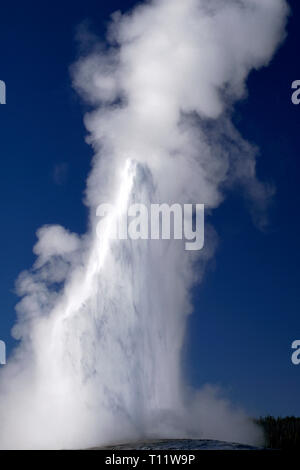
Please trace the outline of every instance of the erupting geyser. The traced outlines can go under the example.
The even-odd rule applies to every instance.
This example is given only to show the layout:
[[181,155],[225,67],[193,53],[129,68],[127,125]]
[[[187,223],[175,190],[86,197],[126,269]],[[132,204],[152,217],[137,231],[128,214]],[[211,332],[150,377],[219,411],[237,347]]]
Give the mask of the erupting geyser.
[[106,46],[96,44],[73,68],[74,86],[95,109],[84,118],[95,153],[93,167],[87,183],[86,202],[90,208],[90,231],[82,238],[58,226],[44,226],[38,232],[38,241],[34,248],[37,259],[32,269],[21,274],[17,283],[18,292],[22,298],[17,307],[18,319],[12,333],[22,342],[0,374],[0,447],[5,448],[68,448],[85,447],[146,437],[165,438],[203,437],[256,444],[260,433],[241,411],[235,410],[209,386],[197,391],[187,390],[182,380],[181,353],[187,317],[191,309],[189,294],[191,287],[200,280],[207,260],[214,252],[214,237],[206,230],[205,250],[195,252],[184,251],[182,241],[150,240],[110,240],[110,218],[101,237],[96,237],[97,207],[102,203],[113,203],[116,209],[109,217],[120,218],[130,203],[202,203],[210,210],[222,203],[224,189],[238,183],[252,202],[253,215],[258,224],[264,224],[264,211],[272,190],[255,178],[255,152],[233,127],[229,117],[233,102],[245,95],[245,80],[251,70],[267,65],[283,36],[288,9],[284,0],[156,0],[139,6],[128,15],[114,14]]

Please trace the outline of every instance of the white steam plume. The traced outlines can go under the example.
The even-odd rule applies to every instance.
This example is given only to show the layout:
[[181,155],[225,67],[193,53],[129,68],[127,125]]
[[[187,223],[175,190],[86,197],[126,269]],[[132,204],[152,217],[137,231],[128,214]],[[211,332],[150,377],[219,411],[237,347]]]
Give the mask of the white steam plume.
[[129,15],[114,14],[106,47],[95,44],[93,50],[79,60],[73,71],[75,87],[94,108],[84,119],[95,154],[86,192],[86,201],[90,208],[90,232],[81,238],[58,226],[43,227],[38,232],[38,241],[34,249],[37,259],[32,269],[21,274],[16,286],[22,299],[17,307],[18,320],[12,333],[22,341],[7,366],[1,371],[0,390],[0,447],[5,448],[76,448],[146,437],[201,437],[255,443],[260,433],[241,411],[235,410],[210,387],[197,391],[188,390],[182,381],[181,353],[188,313],[191,309],[189,293],[194,283],[200,280],[207,260],[214,252],[214,232],[206,227],[206,248],[197,254],[185,251],[181,242],[155,241],[109,241],[105,230],[100,242],[96,235],[96,207],[103,202],[116,202],[116,211],[111,217],[120,217],[130,202],[205,203],[209,211],[221,204],[226,187],[239,184],[251,202],[257,224],[264,225],[264,211],[272,190],[257,180],[255,173],[255,151],[235,130],[230,120],[231,105],[246,94],[245,82],[250,71],[267,65],[283,37],[288,9],[284,0],[157,0],[139,6]]

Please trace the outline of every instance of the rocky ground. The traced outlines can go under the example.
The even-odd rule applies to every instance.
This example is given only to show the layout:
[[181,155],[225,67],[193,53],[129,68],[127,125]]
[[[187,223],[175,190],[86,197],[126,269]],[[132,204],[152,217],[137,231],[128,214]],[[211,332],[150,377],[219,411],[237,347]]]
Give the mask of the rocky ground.
[[212,440],[178,439],[169,440],[167,439],[162,439],[160,440],[142,441],[102,447],[91,449],[92,450],[258,450],[259,448],[250,446],[243,444]]

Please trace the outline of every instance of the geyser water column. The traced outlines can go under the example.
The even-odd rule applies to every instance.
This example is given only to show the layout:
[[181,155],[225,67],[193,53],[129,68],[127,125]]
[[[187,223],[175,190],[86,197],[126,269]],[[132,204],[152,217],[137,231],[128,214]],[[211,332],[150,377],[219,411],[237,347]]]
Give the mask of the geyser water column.
[[[183,242],[148,240],[110,240],[109,234],[112,220],[122,216],[130,203],[201,203],[210,211],[223,201],[225,187],[239,186],[250,201],[255,220],[262,224],[270,192],[269,187],[257,180],[255,172],[256,153],[232,126],[230,115],[234,101],[244,96],[246,79],[251,70],[266,66],[283,37],[288,9],[284,0],[153,0],[137,7],[129,15],[114,14],[106,45],[94,44],[90,52],[79,60],[73,69],[74,87],[95,109],[84,118],[95,153],[92,170],[87,181],[86,202],[90,209],[90,230],[81,238],[59,226],[43,226],[37,233],[38,240],[34,248],[37,258],[33,268],[22,273],[17,282],[17,290],[22,299],[17,306],[18,320],[12,332],[21,343],[0,374],[0,448],[79,448],[145,437],[202,437],[256,444],[261,434],[246,415],[218,396],[214,388],[206,387],[197,391],[186,390],[181,367],[181,354],[188,313],[192,311],[189,294],[192,286],[200,281],[207,261],[214,253],[215,236],[206,223],[206,248],[198,253],[185,251]],[[104,203],[114,204],[116,209],[105,221],[100,239],[97,235],[97,208]]]
[[[107,442],[157,435],[166,425],[168,435],[182,435],[182,431],[174,429],[176,415],[182,413],[180,370],[180,356],[184,327],[182,307],[186,300],[185,282],[178,280],[176,300],[173,294],[174,284],[173,273],[180,270],[181,259],[168,240],[164,243],[141,240],[111,240],[112,231],[115,221],[122,218],[127,211],[129,205],[135,201],[149,202],[153,196],[153,188],[151,174],[141,166],[127,160],[121,172],[121,178],[114,204],[115,210],[107,216],[100,228],[100,239],[96,237],[92,243],[87,265],[71,281],[63,299],[64,304],[58,307],[58,315],[53,324],[51,357],[43,358],[41,366],[46,362],[52,365],[52,373],[47,369],[48,387],[54,383],[64,390],[61,397],[56,390],[51,398],[54,407],[63,399],[64,417],[77,409],[79,423],[85,423],[85,431],[88,435],[91,426],[91,435],[99,436]],[[165,262],[171,272],[163,269]],[[75,430],[68,430],[70,436]],[[46,355],[49,349],[46,345]]]

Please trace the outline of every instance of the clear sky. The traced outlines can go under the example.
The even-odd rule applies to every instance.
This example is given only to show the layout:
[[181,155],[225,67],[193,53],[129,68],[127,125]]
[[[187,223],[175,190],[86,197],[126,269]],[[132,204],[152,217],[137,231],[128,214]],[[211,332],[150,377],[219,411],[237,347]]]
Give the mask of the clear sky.
[[[235,108],[234,121],[244,137],[259,147],[258,174],[261,180],[274,182],[277,189],[270,212],[270,227],[264,234],[253,225],[244,200],[238,194],[230,193],[225,203],[215,211],[212,221],[220,238],[218,250],[202,285],[194,290],[195,313],[190,317],[184,361],[190,384],[216,383],[223,387],[234,401],[241,403],[253,414],[300,415],[299,389],[300,385],[300,368],[291,363],[291,342],[300,338],[300,253],[298,245],[300,238],[299,208],[300,106],[291,104],[291,82],[300,78],[299,48],[300,44],[300,6],[298,1],[290,1],[293,12],[289,22],[287,39],[268,68],[252,73],[248,81],[249,96]],[[0,78],[7,84],[7,106],[0,106],[0,135],[1,179],[0,190],[1,220],[0,244],[1,250],[0,281],[0,339],[5,340],[10,351],[14,344],[9,332],[15,321],[14,306],[17,300],[13,292],[15,280],[20,272],[32,265],[36,229],[45,224],[58,223],[75,232],[84,233],[87,222],[87,211],[82,202],[85,181],[89,170],[92,151],[84,140],[86,133],[83,124],[83,105],[71,87],[69,67],[77,57],[78,46],[75,40],[76,27],[83,21],[88,19],[94,32],[103,37],[109,15],[117,9],[126,10],[137,2],[124,0],[96,1],[90,0],[69,2],[53,1],[4,2],[1,6],[0,29]]]

